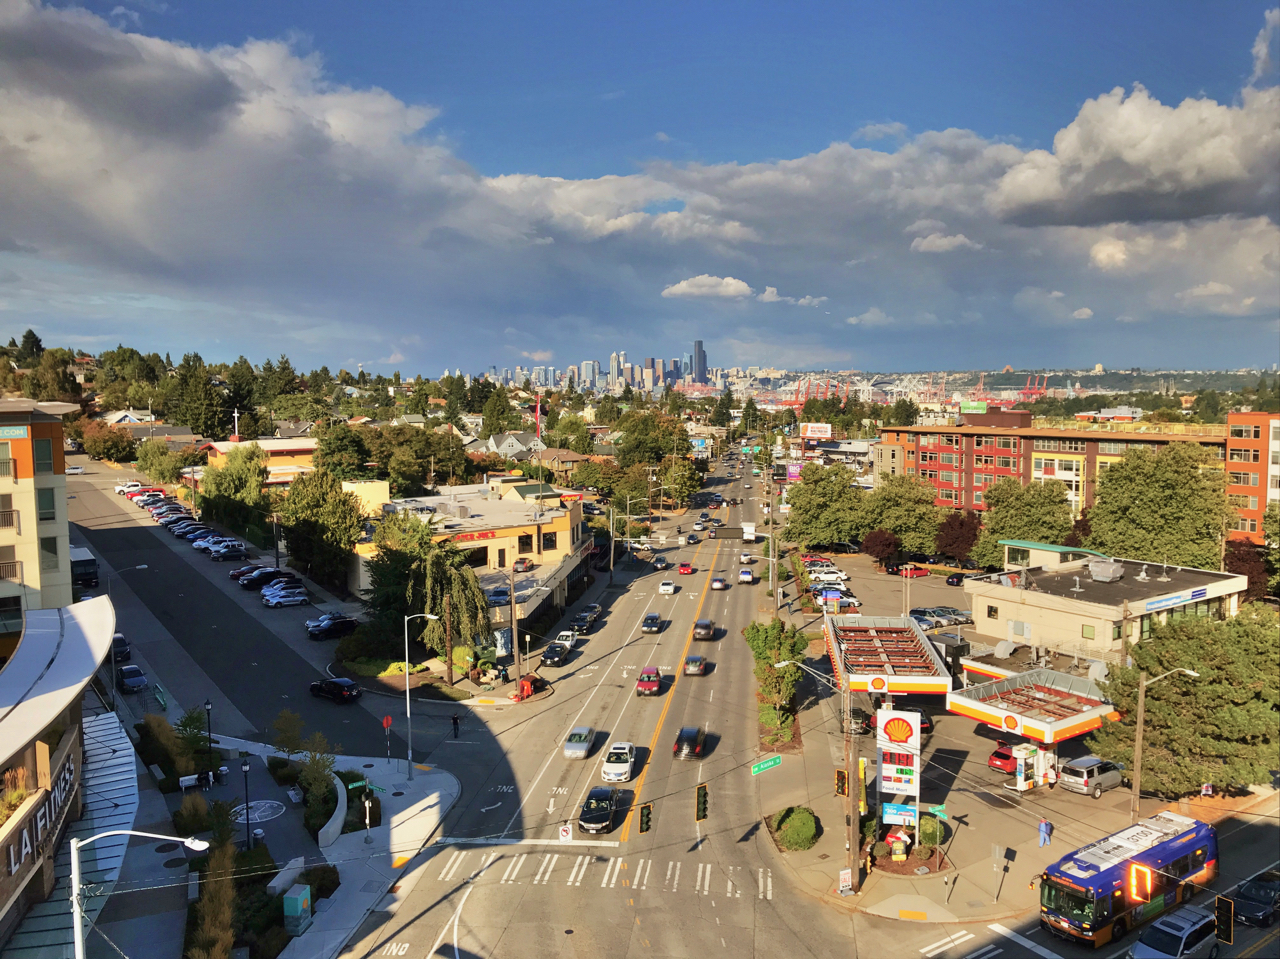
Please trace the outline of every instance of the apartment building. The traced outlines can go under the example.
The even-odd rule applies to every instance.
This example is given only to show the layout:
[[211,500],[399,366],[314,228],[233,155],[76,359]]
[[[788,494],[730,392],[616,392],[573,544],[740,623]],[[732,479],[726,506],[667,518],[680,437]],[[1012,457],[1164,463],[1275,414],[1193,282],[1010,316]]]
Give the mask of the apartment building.
[[1280,499],[1280,412],[1228,413],[1228,432],[1226,450],[1227,498],[1239,515],[1236,528],[1231,534],[1232,538],[1246,539],[1257,544],[1263,544],[1266,533],[1276,538],[1280,530],[1264,530],[1263,518],[1268,503]]
[[21,633],[24,610],[64,607],[72,603],[72,595],[62,414],[79,408],[75,404],[43,403],[25,399],[0,399],[0,662],[11,656]]
[[1015,478],[1024,485],[1056,478],[1065,484],[1073,516],[1093,503],[1097,476],[1131,449],[1143,448],[1155,451],[1172,442],[1195,442],[1210,448],[1218,461],[1225,461],[1229,426],[1151,423],[1046,421],[1034,420],[1030,411],[1012,410],[960,415],[955,424],[882,428],[875,455],[876,483],[894,474],[920,475],[937,489],[937,505],[983,511],[985,490],[1004,477]]

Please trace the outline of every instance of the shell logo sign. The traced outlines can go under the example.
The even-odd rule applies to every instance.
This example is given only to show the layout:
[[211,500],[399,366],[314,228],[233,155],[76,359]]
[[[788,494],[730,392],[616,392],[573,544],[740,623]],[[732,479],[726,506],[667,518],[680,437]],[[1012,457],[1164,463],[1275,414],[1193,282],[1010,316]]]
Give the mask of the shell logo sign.
[[886,680],[882,677],[873,678],[870,683],[871,688],[876,691],[883,691],[886,687]]
[[895,717],[886,723],[884,729],[884,735],[891,743],[899,745],[906,743],[912,738],[914,731],[910,722],[900,717]]
[[1016,731],[1018,727],[1019,723],[1018,717],[1011,715],[1006,715],[1003,721],[1005,728],[1012,731]]

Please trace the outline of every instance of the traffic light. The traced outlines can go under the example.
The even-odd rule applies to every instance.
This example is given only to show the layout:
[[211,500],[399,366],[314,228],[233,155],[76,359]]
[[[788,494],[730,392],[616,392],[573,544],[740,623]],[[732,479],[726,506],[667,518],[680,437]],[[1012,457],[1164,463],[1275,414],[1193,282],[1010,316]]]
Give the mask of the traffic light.
[[1234,914],[1234,901],[1226,897],[1218,896],[1215,903],[1216,937],[1219,941],[1228,944],[1233,944]]
[[706,820],[708,816],[709,792],[706,784],[701,784],[696,787],[696,798],[695,821],[700,822]]
[[848,775],[845,770],[835,770],[835,792],[837,796],[846,797],[849,795]]
[[639,813],[639,831],[641,834],[649,832],[651,827],[652,803],[647,803],[640,806]]

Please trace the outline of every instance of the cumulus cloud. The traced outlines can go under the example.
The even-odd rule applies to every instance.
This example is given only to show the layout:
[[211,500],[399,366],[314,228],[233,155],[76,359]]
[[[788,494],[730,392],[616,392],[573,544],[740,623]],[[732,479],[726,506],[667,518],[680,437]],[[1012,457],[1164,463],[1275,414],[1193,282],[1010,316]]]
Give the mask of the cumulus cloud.
[[670,285],[663,290],[661,295],[666,298],[703,298],[740,299],[751,295],[753,291],[750,286],[743,281],[732,277],[722,277],[705,274],[701,274]]
[[885,123],[874,123],[865,125],[855,132],[854,139],[873,141],[888,138],[902,138],[907,134],[908,128],[900,122],[887,122]]
[[913,252],[936,253],[948,252],[956,249],[965,248],[978,250],[983,248],[982,244],[969,240],[964,234],[960,234],[948,236],[941,233],[932,233],[924,237],[917,237],[912,241],[910,248]]
[[851,325],[857,325],[873,327],[878,326],[884,326],[895,322],[894,318],[888,315],[878,307],[874,306],[862,314],[848,317],[846,322]]
[[1128,261],[1128,246],[1124,240],[1109,237],[1098,241],[1091,247],[1089,253],[1092,263],[1097,267],[1104,270],[1115,270],[1123,268]]
[[1180,299],[1197,298],[1232,295],[1235,289],[1229,285],[1216,281],[1209,281],[1175,294]]
[[1049,298],[1057,299],[1065,297],[1065,293],[1061,291],[1053,291],[1049,293]]
[[1253,85],[1266,78],[1274,79],[1275,64],[1271,54],[1271,47],[1275,42],[1277,33],[1280,28],[1280,8],[1273,8],[1265,12],[1264,25],[1256,37],[1252,48],[1253,70],[1249,83]]
[[802,306],[817,306],[828,301],[827,297],[816,297],[809,295],[798,298],[787,296],[780,296],[776,288],[768,285],[764,292],[757,295],[756,299],[767,303],[782,302]]
[[550,350],[538,350],[536,351],[521,351],[520,355],[525,358],[537,362],[545,362],[554,358],[554,352]]
[[1071,316],[1076,319],[1088,319],[1093,317],[1094,313],[1089,307],[1081,307],[1071,313]]
[[902,231],[907,234],[917,234],[921,235],[939,233],[946,230],[946,223],[936,219],[925,218],[916,220]]

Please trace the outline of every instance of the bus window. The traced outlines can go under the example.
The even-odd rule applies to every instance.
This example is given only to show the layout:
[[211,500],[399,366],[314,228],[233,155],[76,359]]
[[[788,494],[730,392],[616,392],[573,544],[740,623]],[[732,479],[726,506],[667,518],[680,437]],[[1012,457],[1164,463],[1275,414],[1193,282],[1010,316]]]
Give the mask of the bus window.
[[1042,880],[1041,885],[1041,905],[1061,915],[1077,922],[1093,923],[1094,901],[1082,894],[1065,888],[1050,880]]

